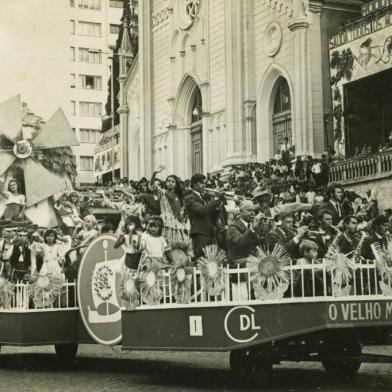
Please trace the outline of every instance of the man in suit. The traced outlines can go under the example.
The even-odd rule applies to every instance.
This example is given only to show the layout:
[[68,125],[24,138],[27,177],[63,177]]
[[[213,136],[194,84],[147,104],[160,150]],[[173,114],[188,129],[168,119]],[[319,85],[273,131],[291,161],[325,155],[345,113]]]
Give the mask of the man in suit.
[[317,215],[316,219],[319,226],[319,229],[317,233],[313,232],[309,232],[307,235],[308,238],[316,243],[318,247],[318,257],[323,258],[328,251],[329,247],[338,233],[338,230],[332,226],[333,218],[332,214],[330,210],[321,210]]
[[383,215],[378,215],[374,220],[372,224],[373,233],[364,239],[361,248],[361,255],[364,260],[376,260],[376,255],[372,249],[372,245],[375,244],[379,249],[386,250],[387,246],[388,238],[388,231],[389,223],[387,218]]
[[218,194],[211,201],[207,202],[204,194],[204,190],[206,182],[206,177],[202,174],[194,174],[191,179],[191,185],[192,191],[185,199],[185,208],[190,221],[190,235],[192,242],[195,260],[196,260],[203,255],[203,248],[208,245],[216,244],[216,230],[215,226],[219,215],[219,208],[223,200]]
[[293,215],[289,213],[283,213],[279,215],[281,223],[279,226],[269,232],[266,237],[266,245],[268,250],[271,251],[278,245],[282,246],[288,253],[292,259],[299,259],[298,245],[308,230],[307,226],[300,227],[296,233],[293,228],[294,220]]
[[321,206],[321,210],[327,210],[331,212],[332,216],[332,224],[336,226],[344,218],[343,213],[341,206],[343,200],[344,194],[344,190],[341,184],[332,184],[328,189],[329,200]]
[[[247,267],[248,258],[251,254],[256,252],[256,248],[259,244],[259,239],[258,234],[263,222],[264,217],[260,214],[255,217],[256,206],[250,201],[244,200],[240,207],[240,216],[228,226],[227,233],[227,238],[228,258],[231,268],[237,268],[238,265],[241,269]],[[244,274],[238,274],[231,276],[231,288],[233,300],[245,300],[249,299],[247,278],[249,278],[246,273]]]

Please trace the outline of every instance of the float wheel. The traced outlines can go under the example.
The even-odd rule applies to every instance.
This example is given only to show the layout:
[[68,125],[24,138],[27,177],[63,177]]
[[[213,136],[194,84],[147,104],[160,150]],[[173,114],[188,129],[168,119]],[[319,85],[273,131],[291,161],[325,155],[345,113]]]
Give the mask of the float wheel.
[[230,352],[230,368],[232,372],[238,375],[248,375],[252,374],[253,368],[254,366],[255,356],[253,351],[249,349],[238,349]]
[[56,355],[61,359],[68,362],[73,361],[76,356],[78,349],[78,344],[58,344],[54,346],[55,348]]
[[327,350],[323,350],[320,354],[322,364],[327,373],[334,377],[352,378],[356,376],[361,366],[361,359],[355,357],[359,357],[362,353],[362,347],[359,341],[353,340],[340,340],[331,344]]

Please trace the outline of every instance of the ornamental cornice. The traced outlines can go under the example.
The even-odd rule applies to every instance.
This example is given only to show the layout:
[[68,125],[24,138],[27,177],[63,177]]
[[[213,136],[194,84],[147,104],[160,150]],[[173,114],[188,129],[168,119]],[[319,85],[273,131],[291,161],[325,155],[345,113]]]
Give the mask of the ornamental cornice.
[[152,29],[154,30],[156,29],[167,21],[172,13],[172,9],[169,5],[161,10],[152,15]]
[[273,9],[284,15],[292,16],[293,12],[292,1],[286,0],[260,0],[260,2],[268,7]]

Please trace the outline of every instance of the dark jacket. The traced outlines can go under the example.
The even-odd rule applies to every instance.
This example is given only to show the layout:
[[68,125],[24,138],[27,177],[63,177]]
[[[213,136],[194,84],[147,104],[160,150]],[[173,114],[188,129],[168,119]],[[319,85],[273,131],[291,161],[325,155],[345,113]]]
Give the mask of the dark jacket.
[[259,241],[257,235],[247,227],[244,224],[240,219],[237,219],[228,226],[227,233],[227,238],[228,258],[230,263],[234,268],[236,265],[236,260],[241,259],[247,258],[250,254],[255,253],[257,245],[259,244]]
[[220,200],[214,200],[207,203],[207,202],[194,192],[185,197],[185,208],[191,224],[190,233],[191,236],[196,235],[202,235],[211,237],[215,238],[215,226],[218,218],[219,212],[219,208]]
[[338,206],[340,207],[340,215],[334,204],[331,201],[327,201],[329,202],[324,203],[320,209],[320,211],[325,210],[329,211],[331,213],[333,220],[333,225],[335,225],[335,226],[340,222],[343,217],[343,211],[342,206]]
[[337,230],[331,227],[331,228],[325,231],[325,233],[309,233],[307,236],[308,239],[315,242],[318,246],[318,257],[321,258],[325,256],[329,248],[336,236],[337,236],[338,232]]
[[21,254],[20,247],[16,245],[13,245],[13,248],[12,253],[10,259],[10,263],[12,267],[12,268],[20,270],[27,270],[31,265],[31,250],[26,246],[22,246],[23,252],[23,262],[19,260]]
[[272,252],[276,245],[277,244],[281,245],[288,253],[293,260],[299,258],[298,248],[298,244],[294,240],[295,235],[296,235],[294,231],[290,231],[284,234],[279,228],[275,228],[277,229],[272,230],[267,234],[266,239],[266,246],[268,250]]

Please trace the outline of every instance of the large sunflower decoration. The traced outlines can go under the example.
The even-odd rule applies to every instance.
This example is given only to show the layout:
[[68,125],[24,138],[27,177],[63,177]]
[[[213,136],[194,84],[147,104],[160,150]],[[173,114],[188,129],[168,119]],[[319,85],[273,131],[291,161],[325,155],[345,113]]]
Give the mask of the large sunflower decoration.
[[381,278],[380,282],[379,282],[381,290],[384,295],[392,295],[392,287],[390,286],[392,281],[392,241],[388,239],[386,249],[382,249],[375,244],[372,244],[371,246],[376,258],[376,264],[378,272]]
[[0,277],[0,308],[4,309],[8,309],[11,305],[11,301],[14,295],[14,291],[15,285],[11,282],[9,280],[5,279],[2,277]]
[[256,298],[261,300],[276,299],[281,299],[288,288],[289,284],[288,272],[283,268],[291,264],[291,259],[285,249],[281,246],[277,244],[271,253],[267,253],[258,247],[255,255],[249,257],[249,263],[251,266],[253,287]]
[[135,310],[139,303],[139,298],[140,296],[138,288],[138,281],[137,277],[134,272],[131,272],[128,268],[127,271],[123,274],[120,289],[121,297],[123,301],[123,304],[127,310]]
[[191,284],[193,273],[193,268],[191,265],[191,259],[189,253],[189,248],[188,244],[182,243],[173,243],[171,246],[171,250],[167,254],[167,256],[170,261],[170,278],[174,296],[177,304],[188,304],[191,296]]
[[37,273],[31,276],[29,284],[29,295],[32,299],[34,303],[37,308],[43,308],[50,307],[59,297],[62,291],[64,280],[52,274],[44,274]]
[[326,259],[326,267],[327,271],[331,273],[332,278],[333,292],[335,297],[345,296],[349,295],[351,288],[351,281],[353,276],[352,271],[356,270],[357,266],[354,260],[341,253],[336,249],[330,246]]
[[210,245],[203,248],[204,255],[198,261],[198,265],[201,272],[202,277],[204,284],[204,290],[208,295],[215,296],[220,295],[224,291],[225,287],[224,275],[223,270],[223,265],[227,260],[225,252],[216,245]]
[[159,260],[153,257],[149,257],[144,260],[142,268],[139,274],[140,290],[142,302],[148,305],[158,305],[163,297],[162,289],[161,288],[163,284],[164,278],[164,273]]

